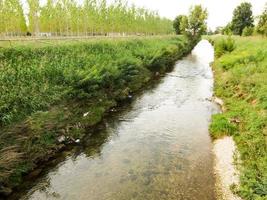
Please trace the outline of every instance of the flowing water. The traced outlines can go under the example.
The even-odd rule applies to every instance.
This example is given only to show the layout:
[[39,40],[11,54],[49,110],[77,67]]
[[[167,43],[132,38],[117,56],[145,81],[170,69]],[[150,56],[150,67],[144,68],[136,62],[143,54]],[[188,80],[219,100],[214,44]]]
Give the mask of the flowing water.
[[105,126],[94,132],[90,137],[86,138],[83,145],[75,153],[71,154],[58,164],[46,172],[42,177],[35,181],[34,185],[23,195],[22,199],[34,199],[105,200],[199,200],[215,200],[214,183],[212,145],[208,130],[211,116],[217,109],[211,101],[213,86],[213,76],[209,63],[213,61],[213,48],[207,41],[203,40],[195,48],[191,54],[176,63],[174,70],[161,79],[160,83],[137,97],[121,112],[105,121]]

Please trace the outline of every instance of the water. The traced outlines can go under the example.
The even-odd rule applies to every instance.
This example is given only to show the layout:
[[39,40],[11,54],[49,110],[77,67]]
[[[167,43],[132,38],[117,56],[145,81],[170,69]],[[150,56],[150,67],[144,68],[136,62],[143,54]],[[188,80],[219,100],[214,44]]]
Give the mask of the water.
[[212,113],[217,110],[211,101],[213,86],[213,76],[209,63],[213,61],[213,47],[205,40],[199,43],[190,55],[177,63],[173,71],[165,76],[157,85],[135,98],[132,104],[114,117],[112,117],[105,122],[105,126],[86,139],[84,145],[68,156],[56,166],[49,170],[23,195],[22,199],[36,199],[105,200],[189,200],[215,200],[214,190],[213,159],[211,150],[212,146],[208,131],[208,127]]

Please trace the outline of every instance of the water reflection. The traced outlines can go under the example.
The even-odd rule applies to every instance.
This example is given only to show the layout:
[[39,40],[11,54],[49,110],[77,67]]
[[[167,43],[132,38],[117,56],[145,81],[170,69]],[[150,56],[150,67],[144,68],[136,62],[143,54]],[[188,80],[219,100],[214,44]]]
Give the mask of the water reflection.
[[201,41],[189,56],[178,62],[173,72],[169,74],[155,87],[136,98],[132,104],[122,112],[107,120],[99,130],[92,133],[85,141],[83,145],[54,168],[50,170],[24,195],[22,199],[80,199],[113,200],[127,199],[142,200],[147,199],[151,200],[156,199],[164,200],[181,199],[214,200],[214,182],[212,164],[211,142],[208,132],[208,127],[211,115],[217,109],[209,100],[212,96],[213,81],[212,74],[209,64],[213,59],[213,47],[206,41]]

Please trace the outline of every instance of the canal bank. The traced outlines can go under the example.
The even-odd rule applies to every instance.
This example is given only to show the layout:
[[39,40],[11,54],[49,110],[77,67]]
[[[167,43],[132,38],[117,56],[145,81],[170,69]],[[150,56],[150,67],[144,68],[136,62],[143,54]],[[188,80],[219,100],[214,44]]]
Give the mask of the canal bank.
[[45,164],[58,153],[71,145],[79,144],[85,134],[85,130],[93,127],[123,101],[128,100],[141,89],[173,68],[173,64],[182,57],[190,52],[193,44],[183,36],[162,36],[164,37],[131,38],[108,40],[70,41],[65,44],[35,47],[27,46],[17,46],[0,49],[0,56],[3,66],[0,78],[1,88],[0,103],[1,101],[0,112],[0,195],[8,196],[13,188],[20,185],[24,176],[33,170]]
[[218,112],[217,106],[212,103],[213,87],[213,76],[209,63],[213,61],[213,47],[206,41],[201,41],[189,56],[176,63],[174,70],[161,79],[159,84],[133,99],[132,103],[116,116],[106,120],[103,126],[93,136],[86,138],[82,146],[77,148],[75,152],[68,155],[59,163],[45,172],[42,176],[37,179],[33,185],[21,194],[21,199],[151,199],[201,199],[213,200],[215,196],[215,179],[213,171],[213,162],[212,143],[208,129],[212,114]]

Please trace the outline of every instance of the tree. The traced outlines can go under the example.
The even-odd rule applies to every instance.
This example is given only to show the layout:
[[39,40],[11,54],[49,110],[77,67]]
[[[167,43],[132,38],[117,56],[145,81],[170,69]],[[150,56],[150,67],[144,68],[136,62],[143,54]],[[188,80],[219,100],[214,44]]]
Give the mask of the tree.
[[251,36],[253,34],[254,30],[254,28],[252,27],[246,27],[243,29],[242,36]]
[[234,11],[232,20],[231,24],[231,28],[234,34],[238,35],[242,35],[242,33],[245,27],[254,27],[254,22],[252,10],[252,6],[250,3],[244,2],[245,3],[241,3]]
[[182,32],[180,27],[182,19],[183,19],[184,15],[180,15],[176,17],[173,23],[173,28],[174,28],[177,35],[181,34]]
[[[134,6],[128,6],[127,0],[115,0],[111,2],[108,0],[45,0],[46,4],[42,6],[40,6],[39,2],[44,2],[39,0],[27,0],[29,9],[28,16],[29,23],[27,29],[35,35],[39,32],[48,32],[54,35],[64,36],[73,35],[89,35],[113,33],[122,34],[120,33],[137,34],[167,34],[173,32],[172,21],[165,18],[160,17],[157,12],[151,11],[144,8],[138,8]],[[0,34],[11,35],[16,35],[22,32],[26,33],[26,24],[22,8],[20,2],[22,0],[0,0]]]
[[207,31],[207,24],[206,22],[208,14],[206,9],[204,9],[201,5],[197,5],[195,6],[190,8],[190,12],[188,17],[183,17],[182,20],[181,25],[181,29],[184,35],[193,40],[194,42],[198,40],[201,36],[203,34]]
[[216,28],[214,32],[214,34],[222,34],[223,28],[224,27],[219,26],[217,27]]
[[29,31],[33,33],[34,35],[38,34],[39,30],[39,15],[38,17],[40,10],[39,0],[27,0],[29,7],[28,20],[29,18]]
[[183,35],[186,35],[186,33],[188,30],[189,26],[188,21],[188,17],[187,16],[183,16],[181,19],[180,26],[180,30]]
[[19,35],[25,35],[27,30],[26,23],[26,22],[23,11],[22,6],[19,0],[0,0],[0,17],[1,21],[0,26],[0,33],[4,33],[6,35],[16,36]]
[[262,15],[259,16],[259,21],[257,27],[257,32],[261,34],[262,35],[267,36],[267,4],[266,2],[265,8],[262,14]]
[[222,33],[224,35],[232,35],[232,25],[233,24],[229,23],[224,27],[223,26]]

